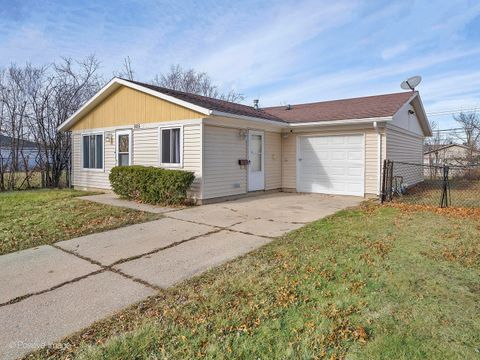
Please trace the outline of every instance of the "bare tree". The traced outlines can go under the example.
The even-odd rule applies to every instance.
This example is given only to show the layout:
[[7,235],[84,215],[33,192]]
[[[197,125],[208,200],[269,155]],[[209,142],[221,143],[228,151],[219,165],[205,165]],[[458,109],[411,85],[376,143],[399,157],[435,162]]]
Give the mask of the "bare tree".
[[216,85],[215,86],[206,72],[198,72],[193,69],[184,70],[180,65],[172,65],[170,69],[166,74],[156,75],[152,82],[153,84],[171,89],[205,96],[232,102],[238,102],[244,100],[245,97],[241,94],[233,90],[223,94]]
[[462,127],[463,131],[462,136],[457,136],[462,140],[464,144],[468,149],[467,152],[467,156],[466,160],[467,164],[472,164],[478,162],[478,152],[480,149],[480,118],[476,112],[466,113],[462,112],[457,115],[453,116],[454,120]]
[[431,121],[430,126],[432,130],[432,137],[426,137],[424,143],[425,151],[428,151],[428,162],[430,173],[430,177],[433,178],[440,174],[439,168],[442,164],[442,160],[440,155],[439,148],[452,142],[451,138],[442,134],[440,130],[439,125],[436,121]]
[[41,155],[41,159],[44,163],[45,175],[45,185],[49,187],[58,187],[63,171],[70,172],[70,158],[71,154],[70,143],[70,134],[57,131],[58,126],[68,119],[76,110],[99,90],[104,80],[98,74],[100,63],[94,56],[90,56],[80,61],[75,61],[65,57],[60,63],[53,63],[51,73],[43,81],[43,86],[37,96],[32,96],[32,105],[35,109],[34,131]]
[[114,76],[127,79],[130,80],[135,80],[134,73],[135,75],[134,69],[133,71],[131,60],[129,56],[127,56],[124,60],[122,67],[119,71],[114,71]]
[[26,119],[28,116],[28,104],[25,91],[28,81],[28,77],[27,70],[19,67],[15,65],[11,65],[7,70],[2,72],[2,84],[0,88],[0,102],[2,103],[1,116],[1,128],[5,141],[9,144],[4,144],[5,148],[2,152],[1,160],[0,189],[3,190],[7,189],[10,190],[14,189],[16,185],[17,172],[22,171],[22,163],[25,158],[24,147],[25,143],[24,139],[28,136],[26,124]]

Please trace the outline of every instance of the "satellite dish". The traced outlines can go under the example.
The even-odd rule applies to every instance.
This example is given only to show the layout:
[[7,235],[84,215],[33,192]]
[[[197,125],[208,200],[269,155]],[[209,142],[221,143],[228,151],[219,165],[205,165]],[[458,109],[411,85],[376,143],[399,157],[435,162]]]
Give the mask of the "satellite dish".
[[420,83],[422,79],[421,76],[413,76],[402,82],[400,86],[401,86],[402,89],[406,90],[410,90],[414,91],[415,89]]

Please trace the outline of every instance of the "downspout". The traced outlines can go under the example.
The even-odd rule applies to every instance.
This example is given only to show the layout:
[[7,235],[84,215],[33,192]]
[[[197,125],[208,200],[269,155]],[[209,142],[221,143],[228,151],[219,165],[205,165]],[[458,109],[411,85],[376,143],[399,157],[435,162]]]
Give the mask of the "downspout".
[[378,126],[378,125],[377,121],[373,121],[373,126],[376,132],[377,136],[377,157],[378,161],[377,166],[377,195],[380,195],[381,181],[382,158],[382,135]]

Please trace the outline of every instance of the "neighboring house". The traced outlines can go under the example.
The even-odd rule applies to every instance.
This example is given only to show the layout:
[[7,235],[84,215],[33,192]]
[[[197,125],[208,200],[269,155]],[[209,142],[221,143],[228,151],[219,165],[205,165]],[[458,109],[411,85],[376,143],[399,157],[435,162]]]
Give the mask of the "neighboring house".
[[[264,108],[253,107],[167,89],[147,84],[114,78],[60,127],[60,131],[71,131],[73,140],[73,185],[81,189],[110,189],[108,175],[113,166],[131,164],[189,170],[195,173],[196,179],[191,189],[191,195],[200,203],[222,200],[256,191],[276,190],[364,196],[379,194],[381,166],[386,157],[395,160],[422,163],[424,136],[431,136],[431,130],[418,92],[407,92],[333,101]],[[423,181],[423,175],[420,170],[409,183]]]
[[[21,171],[25,170],[25,163],[27,166],[28,170],[34,170],[38,165],[38,148],[36,143],[28,140],[19,140],[18,146],[19,150],[18,159],[18,166],[16,170]],[[13,158],[11,149],[13,141],[14,141],[11,137],[0,134],[0,167],[9,169],[11,162]]]
[[480,161],[480,151],[471,149],[467,146],[460,144],[444,144],[442,145],[426,145],[424,155],[424,164],[431,166],[452,165],[463,166],[471,164],[475,160]]

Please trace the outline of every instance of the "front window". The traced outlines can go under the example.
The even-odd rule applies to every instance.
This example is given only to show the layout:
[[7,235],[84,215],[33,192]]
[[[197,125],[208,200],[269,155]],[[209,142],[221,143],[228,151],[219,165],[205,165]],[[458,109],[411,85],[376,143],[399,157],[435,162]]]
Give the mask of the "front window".
[[161,160],[162,164],[177,164],[177,165],[181,163],[181,145],[180,147],[181,139],[181,128],[161,128]]
[[88,169],[103,169],[103,134],[95,134],[93,135],[83,135],[83,168]]

